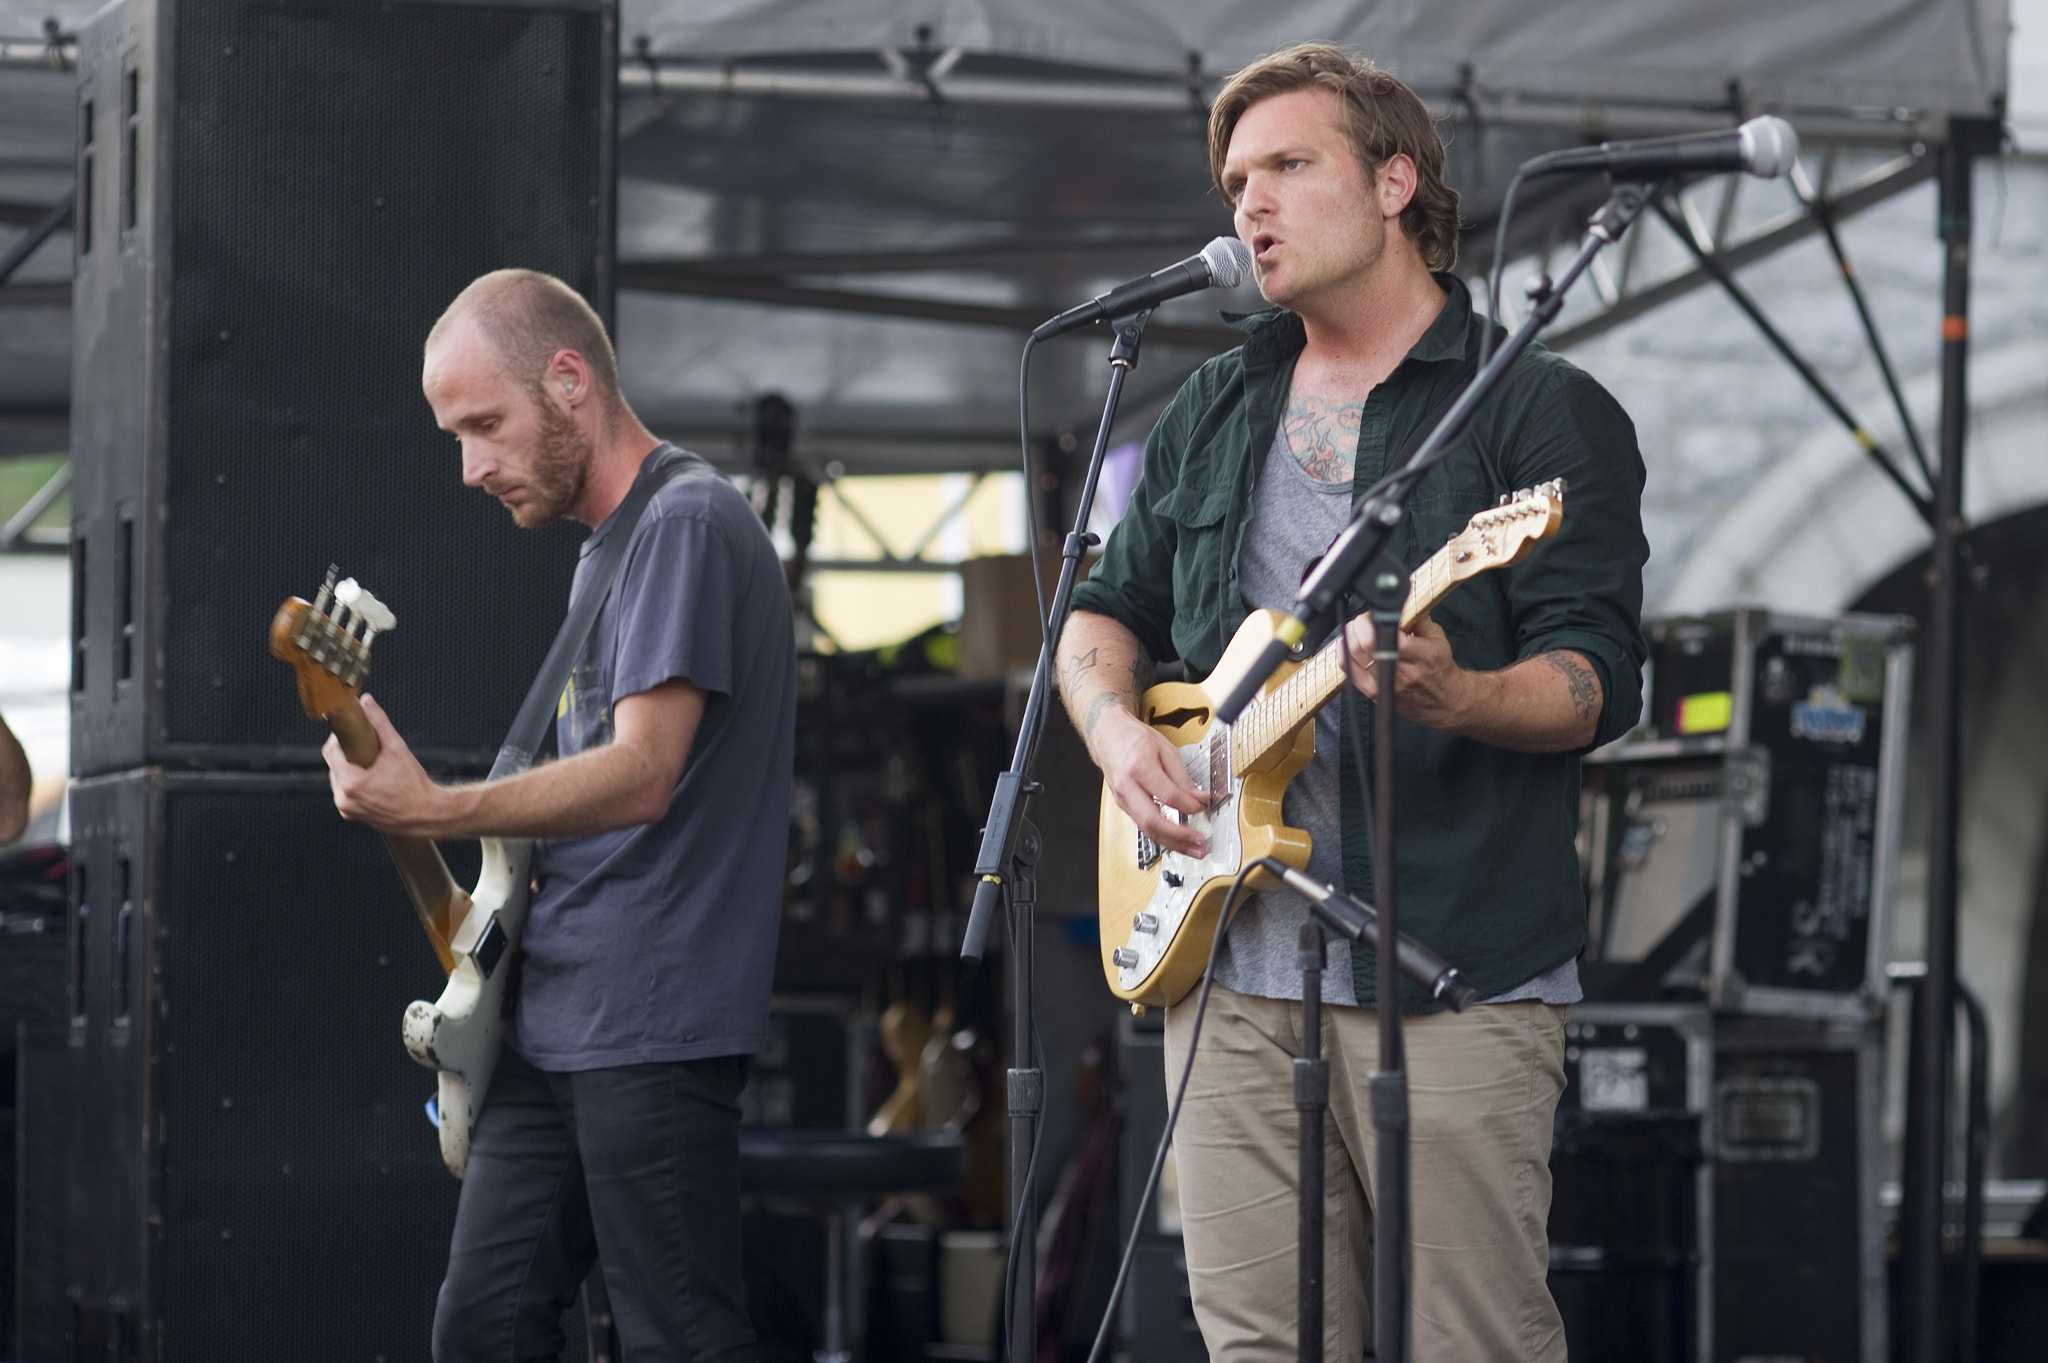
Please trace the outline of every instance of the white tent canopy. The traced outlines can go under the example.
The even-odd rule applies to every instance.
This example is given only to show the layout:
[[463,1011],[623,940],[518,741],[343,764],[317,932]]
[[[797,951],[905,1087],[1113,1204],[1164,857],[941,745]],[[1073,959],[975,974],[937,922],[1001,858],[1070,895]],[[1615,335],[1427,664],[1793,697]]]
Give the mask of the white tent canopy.
[[[1447,118],[1453,179],[1473,232],[1464,269],[1482,267],[1502,186],[1520,160],[1567,141],[1719,125],[1766,110],[1791,117],[1809,146],[1847,142],[1897,153],[1939,141],[1951,116],[1995,116],[2008,80],[2006,0],[1551,0],[1547,3],[1294,0],[621,0],[620,323],[629,392],[665,433],[737,456],[753,398],[778,389],[798,405],[806,457],[858,467],[990,467],[1010,462],[1018,320],[1047,316],[1116,278],[1158,267],[1230,226],[1207,178],[1201,107],[1232,69],[1291,40],[1326,37],[1371,55],[1415,86]],[[43,18],[74,28],[95,0],[0,0],[0,232],[34,223],[70,180],[72,77],[43,63]],[[59,234],[0,294],[10,364],[0,374],[0,450],[51,448],[68,388],[67,234]],[[1146,367],[1124,410],[1134,427],[1219,340],[1213,308],[1256,299],[1181,299],[1154,320]],[[1523,197],[1513,252],[1572,238],[1603,185],[1554,180]],[[1097,365],[1070,348],[1071,359],[1041,361],[1034,410],[1050,431],[1092,422]]]
[[1539,3],[1313,0],[1247,5],[1235,0],[662,0],[626,0],[621,31],[629,42],[645,36],[655,56],[701,60],[921,47],[1171,77],[1185,73],[1192,53],[1206,74],[1223,75],[1283,43],[1306,38],[1329,39],[1363,51],[1427,94],[1475,92],[1500,105],[1566,106],[1597,120],[1602,106],[1727,108],[1732,87],[1747,107],[1786,114],[1884,120],[1945,114],[1989,115],[2006,90],[2007,15],[2004,0],[1734,0],[1704,6],[1692,0],[1550,0]]

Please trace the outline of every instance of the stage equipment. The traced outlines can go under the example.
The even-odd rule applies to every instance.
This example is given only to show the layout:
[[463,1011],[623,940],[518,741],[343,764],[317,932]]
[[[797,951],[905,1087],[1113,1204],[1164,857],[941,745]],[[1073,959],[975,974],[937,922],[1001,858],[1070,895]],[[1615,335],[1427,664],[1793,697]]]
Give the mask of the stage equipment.
[[1783,118],[1762,115],[1730,130],[1668,137],[1611,142],[1549,153],[1526,164],[1520,173],[1523,178],[1569,172],[1605,172],[1620,180],[1656,180],[1675,175],[1744,172],[1765,179],[1786,175],[1796,161],[1799,144],[1796,132]]
[[1707,1124],[1712,1082],[1712,1022],[1702,1005],[1586,1004],[1575,1006],[1566,1031],[1566,1087],[1559,1103],[1551,1161],[1550,1285],[1563,1317],[1571,1356],[1580,1363],[1679,1363],[1711,1357],[1708,1305],[1712,1279],[1711,1178]]
[[1583,826],[1594,933],[1585,964],[1589,997],[1645,999],[1706,996],[1720,1010],[1863,1020],[1883,1003],[1895,882],[1911,669],[1910,620],[1860,615],[1816,619],[1745,609],[1713,616],[1652,621],[1645,722],[1626,739],[1588,758]]
[[94,18],[80,34],[73,419],[73,764],[93,774],[154,763],[197,766],[318,765],[312,731],[247,642],[276,601],[338,559],[388,593],[407,625],[391,642],[380,698],[429,764],[481,772],[547,646],[575,562],[576,533],[522,534],[484,494],[461,487],[458,454],[419,395],[421,345],[439,312],[475,276],[502,266],[534,267],[560,276],[608,316],[612,290],[616,9],[601,0],[550,0],[497,7],[407,0],[371,7],[131,0]]
[[1877,1199],[1884,1155],[1880,1121],[1882,1033],[1877,1025],[1722,1016],[1717,1023],[1712,1115],[1714,1167],[1713,1360],[1722,1363],[1751,1358],[1825,1358],[1882,1363],[1888,1358],[1884,1246]]
[[1118,286],[1041,324],[1031,333],[1033,341],[1046,339],[1090,324],[1109,321],[1141,310],[1149,311],[1168,299],[1213,287],[1232,288],[1243,282],[1253,269],[1250,250],[1235,237],[1220,236],[1211,240],[1199,253],[1145,277]]
[[1209,1355],[1193,1315],[1179,1216],[1177,1179],[1165,1179],[1150,1203],[1139,1204],[1169,1111],[1169,1083],[1164,1064],[1163,1014],[1127,1015],[1119,1021],[1116,1036],[1125,1110],[1119,1157],[1120,1242],[1129,1242],[1133,1228],[1138,1228],[1134,1262],[1119,1309],[1118,1331],[1133,1363],[1207,1363]]
[[51,1242],[62,1224],[61,1184],[49,1179],[25,1180],[22,1172],[52,1168],[51,1159],[61,1160],[64,1034],[67,1011],[68,954],[66,942],[68,866],[65,848],[31,845],[0,858],[0,1349],[15,1359],[57,1355],[62,1324],[45,1311],[39,1319],[17,1319],[16,1298],[39,1294],[46,1301],[56,1294],[46,1289],[37,1294],[24,1292],[20,1284],[49,1277],[48,1255],[23,1250]]
[[69,1131],[63,1165],[37,1174],[64,1184],[68,1228],[58,1253],[72,1357],[186,1360],[301,1357],[313,1340],[327,1356],[423,1361],[459,1185],[446,1176],[424,1107],[435,1086],[394,1043],[404,1005],[443,978],[392,883],[378,836],[336,818],[324,776],[141,771],[79,781],[70,795],[75,840],[70,910]]

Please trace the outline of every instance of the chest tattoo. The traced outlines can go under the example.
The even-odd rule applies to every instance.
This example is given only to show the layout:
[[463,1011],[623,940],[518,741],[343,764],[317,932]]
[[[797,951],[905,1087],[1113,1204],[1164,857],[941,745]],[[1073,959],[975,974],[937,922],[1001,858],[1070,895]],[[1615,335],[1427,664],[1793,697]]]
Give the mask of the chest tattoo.
[[1306,472],[1322,482],[1349,482],[1353,477],[1355,457],[1364,403],[1360,401],[1340,402],[1322,396],[1292,394],[1281,421],[1289,448]]

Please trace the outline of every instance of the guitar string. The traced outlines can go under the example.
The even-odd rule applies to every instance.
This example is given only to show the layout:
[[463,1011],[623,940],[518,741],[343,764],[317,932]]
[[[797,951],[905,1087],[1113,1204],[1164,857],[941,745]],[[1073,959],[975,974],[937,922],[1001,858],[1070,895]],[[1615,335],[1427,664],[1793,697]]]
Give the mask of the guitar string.
[[[1272,691],[1257,699],[1236,726],[1245,742],[1233,744],[1229,769],[1234,779],[1265,757],[1275,742],[1327,702],[1344,685],[1341,639],[1323,648]],[[1411,589],[1403,610],[1404,619],[1434,605],[1453,582],[1451,555],[1458,542],[1474,527],[1470,525],[1441,547],[1411,573]],[[1534,509],[1502,508],[1504,514],[1482,513],[1492,524],[1527,518]],[[1244,754],[1245,767],[1237,766],[1237,754]]]

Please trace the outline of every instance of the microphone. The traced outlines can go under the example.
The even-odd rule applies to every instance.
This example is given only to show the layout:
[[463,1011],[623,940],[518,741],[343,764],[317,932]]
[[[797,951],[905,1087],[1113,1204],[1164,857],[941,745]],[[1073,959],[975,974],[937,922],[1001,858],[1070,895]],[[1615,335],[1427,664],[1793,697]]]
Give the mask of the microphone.
[[1033,340],[1041,340],[1085,326],[1153,307],[1167,299],[1213,287],[1234,287],[1245,279],[1252,265],[1250,250],[1234,237],[1218,236],[1196,254],[1143,278],[1122,284],[1041,324],[1032,333]]
[[1737,128],[1706,133],[1602,143],[1595,146],[1558,151],[1534,158],[1523,169],[1530,176],[1576,171],[1605,171],[1616,180],[1658,180],[1675,174],[1743,171],[1762,178],[1775,178],[1788,172],[1797,158],[1798,136],[1789,123],[1775,116],[1762,116],[1745,122]]
[[[1345,937],[1379,950],[1381,933],[1376,913],[1349,895],[1270,858],[1263,860],[1268,869],[1276,869],[1288,887],[1318,906],[1319,915]],[[1448,1005],[1455,1012],[1461,1012],[1477,1000],[1477,991],[1455,968],[1405,934],[1397,934],[1394,963],[1399,971],[1433,998]]]

